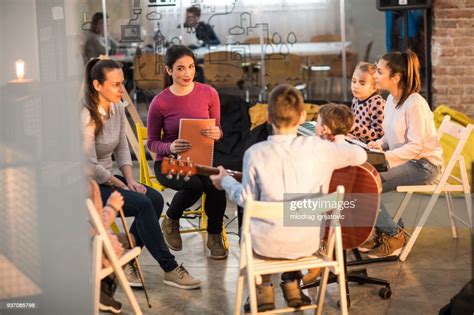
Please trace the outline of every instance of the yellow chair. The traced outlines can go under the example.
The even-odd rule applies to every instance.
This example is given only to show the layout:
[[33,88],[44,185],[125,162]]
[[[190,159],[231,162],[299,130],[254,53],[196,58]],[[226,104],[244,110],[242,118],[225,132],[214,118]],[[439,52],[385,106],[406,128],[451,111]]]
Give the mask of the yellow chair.
[[[136,128],[139,147],[139,161],[140,175],[139,182],[160,191],[164,191],[167,187],[163,185],[157,180],[155,175],[149,165],[148,162],[145,151],[147,138],[147,127],[142,126],[140,123],[136,123]],[[192,216],[190,215],[200,216],[200,226],[196,228],[183,229],[179,232],[184,233],[207,231],[207,217],[205,211],[205,201],[206,196],[203,192],[201,199],[201,207],[195,210],[188,210],[184,211],[184,216]],[[222,236],[225,248],[229,249],[229,244],[225,227],[223,227]],[[152,151],[150,154],[154,160],[155,155]]]

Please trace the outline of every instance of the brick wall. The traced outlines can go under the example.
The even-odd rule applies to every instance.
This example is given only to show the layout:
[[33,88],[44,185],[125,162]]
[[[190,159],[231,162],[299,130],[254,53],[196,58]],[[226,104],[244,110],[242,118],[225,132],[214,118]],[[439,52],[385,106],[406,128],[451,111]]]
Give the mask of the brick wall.
[[474,118],[474,0],[434,0],[433,17],[432,57],[433,79],[433,100],[435,106],[446,104],[455,108]]

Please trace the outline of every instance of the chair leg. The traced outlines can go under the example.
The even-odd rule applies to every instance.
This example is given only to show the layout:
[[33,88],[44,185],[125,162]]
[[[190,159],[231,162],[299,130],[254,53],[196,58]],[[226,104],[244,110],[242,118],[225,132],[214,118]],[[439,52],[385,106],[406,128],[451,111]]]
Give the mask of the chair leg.
[[466,192],[465,195],[465,200],[466,200],[468,216],[471,227],[472,230],[474,228],[472,219],[472,199],[471,194],[470,192]]
[[418,222],[415,227],[415,229],[408,241],[400,256],[399,257],[400,261],[405,261],[413,246],[416,240],[428,218],[439,196],[439,193],[434,193],[430,199],[430,200],[422,216]]
[[205,211],[205,207],[206,195],[204,194],[202,194],[201,201],[201,212],[202,210],[201,217],[201,228],[203,231],[203,232],[207,230],[207,216]]
[[402,216],[413,194],[413,192],[407,192],[398,209],[393,219],[395,221],[393,222],[398,222]]
[[[339,285],[340,297],[340,303],[339,303],[341,314],[345,315],[348,314],[348,300],[347,302],[348,284],[345,278],[345,271],[346,267],[344,254],[341,246],[336,246],[335,249],[336,260],[339,262],[339,272],[337,276]],[[342,244],[342,235],[336,231],[336,244]]]
[[317,305],[318,305],[316,312],[317,315],[321,315],[322,313],[324,302],[326,291],[328,279],[330,271],[329,272],[329,267],[324,267],[323,270],[322,274],[318,291]]
[[247,280],[249,293],[250,305],[251,314],[255,314],[258,312],[257,305],[256,286],[254,273],[252,272],[251,267],[247,266]]
[[458,234],[457,225],[455,219],[453,215],[453,207],[452,196],[450,192],[446,191],[445,193],[446,203],[447,201],[448,212],[451,224],[452,234],[454,239],[456,239],[458,238]]
[[239,276],[237,284],[236,298],[235,301],[235,315],[236,315],[240,314],[240,310],[242,305],[243,291],[244,282],[245,268],[246,267],[245,260],[246,262],[245,250],[243,250],[243,246],[242,246],[239,268]]
[[94,278],[94,290],[93,288],[94,296],[94,307],[93,314],[96,315],[100,312],[99,311],[100,293],[101,279],[99,279],[99,275],[101,267],[102,262],[101,259],[102,247],[102,243],[97,236],[94,239],[93,249],[94,249],[93,253],[94,271],[93,280]]
[[120,267],[115,270],[114,271],[117,277],[119,284],[120,284],[132,307],[134,314],[141,315],[143,314],[134,295],[123,270],[121,267]]
[[226,229],[224,223],[223,225],[221,234],[222,238],[224,247],[227,251],[229,248],[229,241],[228,241]]

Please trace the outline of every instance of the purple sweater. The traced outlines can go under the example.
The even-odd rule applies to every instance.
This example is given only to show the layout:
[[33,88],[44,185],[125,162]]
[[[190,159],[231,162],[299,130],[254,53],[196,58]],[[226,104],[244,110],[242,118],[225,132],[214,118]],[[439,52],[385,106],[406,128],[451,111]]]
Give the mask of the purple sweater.
[[147,123],[148,138],[147,145],[151,152],[155,152],[157,161],[162,160],[163,156],[167,156],[171,153],[170,148],[172,142],[178,138],[179,128],[179,122],[181,118],[202,119],[215,118],[216,122],[216,126],[220,127],[220,103],[217,91],[209,85],[202,84],[198,82],[194,82],[194,88],[188,95],[182,96],[175,95],[167,88],[153,99],[148,112]]

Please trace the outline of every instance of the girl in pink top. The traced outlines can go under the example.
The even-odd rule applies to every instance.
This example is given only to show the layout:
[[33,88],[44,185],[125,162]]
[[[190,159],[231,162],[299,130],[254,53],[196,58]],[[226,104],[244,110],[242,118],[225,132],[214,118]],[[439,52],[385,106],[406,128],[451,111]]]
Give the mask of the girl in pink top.
[[165,82],[166,88],[154,98],[150,106],[147,119],[148,135],[147,147],[157,154],[154,167],[156,176],[161,184],[177,191],[162,223],[162,228],[166,242],[171,249],[178,251],[182,249],[182,242],[179,230],[179,220],[185,210],[192,206],[201,196],[204,191],[206,195],[205,209],[208,217],[208,239],[207,244],[213,259],[223,259],[227,258],[227,252],[224,248],[221,234],[226,202],[225,192],[215,189],[208,177],[199,175],[192,176],[188,182],[181,179],[169,179],[161,173],[161,164],[163,156],[184,152],[190,149],[191,145],[187,140],[178,139],[179,125],[180,118],[208,119],[215,118],[216,126],[202,130],[202,134],[216,141],[222,138],[222,132],[220,128],[220,104],[218,95],[216,90],[210,86],[193,81],[195,75],[196,59],[192,51],[185,46],[177,45],[167,49],[165,60],[166,77]]

